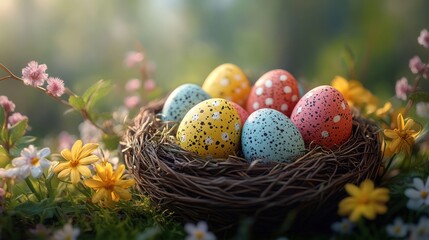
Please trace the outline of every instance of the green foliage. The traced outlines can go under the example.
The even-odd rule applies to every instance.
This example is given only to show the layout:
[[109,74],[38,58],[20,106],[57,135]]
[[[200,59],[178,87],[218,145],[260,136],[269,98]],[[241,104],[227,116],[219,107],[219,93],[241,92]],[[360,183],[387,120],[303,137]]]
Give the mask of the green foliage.
[[5,112],[3,108],[4,107],[0,107],[0,143],[5,142],[7,141],[6,137],[7,131],[7,121]]
[[70,96],[68,101],[71,106],[77,111],[81,111],[85,106],[85,102],[83,98],[79,96],[72,96],[74,95]]
[[92,112],[95,104],[97,102],[108,94],[112,87],[111,83],[109,81],[99,80],[99,81],[86,90],[82,97],[84,102],[85,102],[85,108],[87,112]]
[[9,156],[8,152],[1,144],[0,146],[0,167],[3,168],[8,164],[10,159]]
[[418,102],[429,102],[429,94],[426,92],[414,92],[416,93],[412,93],[409,97],[410,101],[411,99],[412,101],[417,103]]
[[17,141],[24,136],[28,127],[28,121],[29,120],[25,119],[12,126],[9,130],[9,146],[14,146]]

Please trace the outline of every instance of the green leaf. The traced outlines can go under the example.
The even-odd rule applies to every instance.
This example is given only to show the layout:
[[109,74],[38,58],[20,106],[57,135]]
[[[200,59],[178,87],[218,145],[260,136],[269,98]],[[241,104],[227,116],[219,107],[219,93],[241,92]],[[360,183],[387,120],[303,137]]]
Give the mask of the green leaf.
[[111,83],[108,81],[100,80],[89,88],[83,95],[83,99],[86,103],[86,108],[88,112],[91,112],[91,108],[95,105],[95,103],[108,94],[112,87]]
[[15,146],[28,146],[28,145],[36,140],[36,137],[32,136],[24,136],[18,140],[15,144]]
[[7,131],[7,128],[4,128],[5,125],[4,125],[6,121],[6,115],[3,107],[0,107],[0,142],[5,142],[4,136],[6,136],[5,131]]
[[414,103],[423,102],[429,102],[429,94],[425,92],[416,92],[412,94],[409,97],[409,99],[413,101]]
[[21,213],[27,216],[38,216],[42,218],[43,219],[49,219],[53,217],[55,213],[55,209],[56,207],[53,203],[48,200],[50,199],[43,199],[42,201],[38,202],[27,201],[22,203],[18,205],[14,208],[14,211]]
[[9,129],[10,133],[9,138],[9,142],[10,146],[14,146],[14,145],[19,139],[25,135],[26,130],[28,126],[28,119],[24,119],[16,124],[11,128]]
[[0,167],[4,168],[10,161],[10,158],[7,150],[1,145],[0,146]]
[[13,146],[9,151],[9,154],[14,157],[16,157],[20,155],[23,148],[28,147],[28,145],[36,140],[36,137],[30,136],[23,136],[17,140]]
[[6,115],[3,107],[0,107],[0,128],[2,128],[6,120],[5,118],[6,116],[4,115]]
[[74,109],[78,111],[82,110],[85,106],[85,102],[83,98],[79,96],[70,96],[68,102],[69,100],[69,103]]

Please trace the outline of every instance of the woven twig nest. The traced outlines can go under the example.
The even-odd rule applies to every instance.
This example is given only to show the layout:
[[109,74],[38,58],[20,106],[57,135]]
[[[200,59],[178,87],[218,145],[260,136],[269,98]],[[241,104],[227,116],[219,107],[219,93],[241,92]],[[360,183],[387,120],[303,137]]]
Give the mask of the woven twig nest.
[[172,211],[176,217],[184,221],[193,222],[200,220],[208,221],[215,228],[228,228],[235,225],[244,217],[249,216],[258,221],[265,224],[281,223],[290,212],[298,212],[301,219],[308,214],[313,219],[324,219],[326,212],[336,213],[336,208],[339,198],[344,197],[344,184],[349,183],[359,183],[366,178],[375,179],[378,175],[382,160],[381,141],[377,126],[368,120],[358,117],[353,118],[353,136],[335,151],[329,151],[317,146],[309,146],[308,153],[291,163],[274,163],[268,164],[255,162],[250,164],[240,156],[231,156],[227,159],[207,159],[182,149],[175,142],[176,124],[162,122],[157,116],[163,105],[163,101],[151,103],[142,109],[130,127],[122,143],[124,158],[129,171],[135,178],[141,191],[163,210]]

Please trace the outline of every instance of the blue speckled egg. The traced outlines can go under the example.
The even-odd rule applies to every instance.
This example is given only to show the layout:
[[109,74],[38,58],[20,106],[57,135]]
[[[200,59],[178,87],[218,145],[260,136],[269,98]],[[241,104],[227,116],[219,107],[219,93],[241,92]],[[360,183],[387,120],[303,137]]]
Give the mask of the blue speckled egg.
[[286,115],[274,109],[264,108],[253,112],[248,118],[243,126],[241,140],[243,153],[246,160],[250,162],[259,159],[265,162],[273,161],[282,162],[290,162],[302,155],[305,151],[305,147],[303,139],[298,129]]
[[203,101],[211,98],[202,88],[197,85],[193,84],[183,84],[175,89],[168,97],[163,107],[162,112],[162,117],[163,121],[171,121],[180,122],[188,111],[193,107],[199,103]]

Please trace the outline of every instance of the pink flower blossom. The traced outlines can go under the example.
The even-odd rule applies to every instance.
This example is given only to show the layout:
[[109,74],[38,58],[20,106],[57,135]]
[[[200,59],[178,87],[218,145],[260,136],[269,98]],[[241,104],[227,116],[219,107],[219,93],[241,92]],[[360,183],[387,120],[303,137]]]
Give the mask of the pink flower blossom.
[[129,92],[132,92],[138,90],[141,86],[141,81],[138,79],[132,79],[128,81],[125,86],[125,90]]
[[429,32],[425,29],[423,29],[420,34],[417,40],[419,41],[417,42],[426,48],[429,48]]
[[42,64],[40,65],[35,61],[31,61],[28,65],[28,66],[22,69],[22,72],[24,84],[28,85],[32,85],[34,87],[38,87],[43,85],[45,80],[48,78],[48,74],[44,72],[48,69],[47,68],[46,64]]
[[49,77],[47,81],[48,85],[47,88],[47,93],[57,97],[61,97],[64,93],[65,92],[64,81],[58,78]]
[[13,126],[19,122],[20,122],[25,119],[29,120],[28,119],[28,117],[18,112],[14,113],[10,116],[8,118],[8,122],[10,126]]
[[421,73],[424,78],[427,78],[428,72],[428,70],[425,63],[424,64],[418,56],[414,56],[414,57],[410,59],[409,64],[410,70],[411,68],[412,73],[416,74]]
[[14,111],[16,106],[13,102],[9,100],[7,96],[0,96],[0,106],[3,107],[4,111],[8,113],[10,113]]
[[137,107],[137,106],[140,102],[140,97],[138,96],[128,96],[130,97],[126,97],[124,101],[124,105],[128,108],[131,109]]
[[63,131],[59,134],[58,139],[58,150],[61,151],[64,149],[71,149],[71,148],[73,144],[77,139],[76,137],[72,135],[65,131]]
[[79,125],[80,138],[82,139],[83,143],[96,143],[101,141],[103,136],[103,132],[98,128],[93,125],[89,120],[86,120],[80,124]]
[[405,100],[407,99],[407,95],[412,89],[411,85],[408,84],[408,82],[407,78],[403,77],[401,79],[396,82],[395,90],[396,94],[396,97],[400,99]]
[[144,82],[144,87],[145,91],[149,92],[154,90],[156,88],[156,84],[154,80],[153,79],[149,79]]
[[132,52],[128,52],[125,59],[125,65],[130,68],[135,66],[137,64],[143,61],[144,57],[144,56],[141,52],[131,51]]

